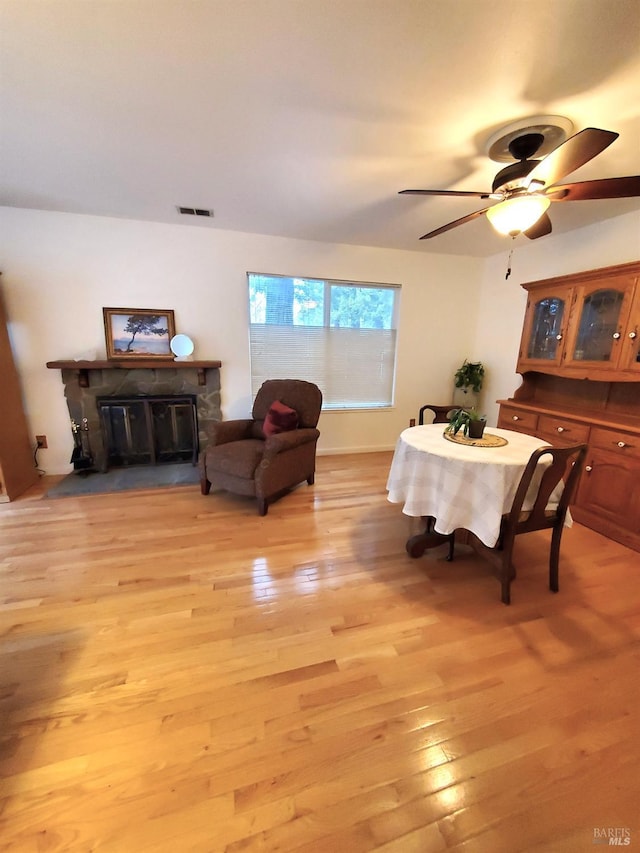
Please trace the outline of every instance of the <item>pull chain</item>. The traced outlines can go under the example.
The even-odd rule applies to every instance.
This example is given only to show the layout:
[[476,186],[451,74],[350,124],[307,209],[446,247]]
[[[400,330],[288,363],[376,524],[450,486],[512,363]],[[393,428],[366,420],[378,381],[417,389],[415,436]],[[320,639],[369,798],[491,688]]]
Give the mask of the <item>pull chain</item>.
[[511,274],[511,264],[513,253],[513,242],[508,257],[507,272],[506,270],[505,280],[507,280]]

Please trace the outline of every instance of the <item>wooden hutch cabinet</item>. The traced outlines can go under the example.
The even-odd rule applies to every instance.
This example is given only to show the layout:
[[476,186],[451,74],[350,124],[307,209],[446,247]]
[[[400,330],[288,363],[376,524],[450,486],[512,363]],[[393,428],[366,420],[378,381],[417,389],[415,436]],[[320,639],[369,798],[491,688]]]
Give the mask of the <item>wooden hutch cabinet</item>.
[[521,285],[529,292],[517,367],[523,382],[510,399],[500,401],[499,426],[536,435],[552,444],[588,443],[589,450],[572,512],[576,520],[638,551],[640,544],[640,261]]

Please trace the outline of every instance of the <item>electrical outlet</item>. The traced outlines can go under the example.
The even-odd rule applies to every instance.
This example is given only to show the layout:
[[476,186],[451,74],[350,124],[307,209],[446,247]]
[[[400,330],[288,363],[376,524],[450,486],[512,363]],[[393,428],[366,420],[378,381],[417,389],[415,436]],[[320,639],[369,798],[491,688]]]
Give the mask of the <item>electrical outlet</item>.
[[36,435],[36,444],[37,448],[42,449],[46,449],[48,446],[47,439],[46,435]]

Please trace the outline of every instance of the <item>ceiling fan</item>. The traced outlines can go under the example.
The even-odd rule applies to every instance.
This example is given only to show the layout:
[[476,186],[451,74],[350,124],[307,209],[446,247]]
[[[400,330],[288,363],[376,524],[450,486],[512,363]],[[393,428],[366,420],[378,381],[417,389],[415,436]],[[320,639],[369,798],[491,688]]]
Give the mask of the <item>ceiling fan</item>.
[[507,136],[508,156],[494,159],[512,159],[516,161],[497,172],[490,192],[411,189],[403,190],[398,194],[471,197],[494,200],[498,203],[476,211],[423,235],[420,239],[432,238],[485,214],[495,229],[502,234],[514,237],[521,233],[530,239],[536,239],[552,232],[551,221],[546,211],[551,202],[640,197],[640,176],[609,178],[572,183],[559,183],[566,176],[598,155],[618,137],[619,133],[595,128],[587,128],[569,137],[541,159],[533,159],[544,146],[545,136],[535,128]]

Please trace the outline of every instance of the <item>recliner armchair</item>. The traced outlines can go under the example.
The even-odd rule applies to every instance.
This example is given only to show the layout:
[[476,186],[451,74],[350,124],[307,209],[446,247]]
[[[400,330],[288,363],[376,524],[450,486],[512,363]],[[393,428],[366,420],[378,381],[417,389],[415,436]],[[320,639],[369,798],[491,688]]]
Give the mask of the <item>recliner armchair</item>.
[[[257,497],[259,515],[263,516],[267,514],[269,504],[288,490],[304,480],[312,486],[315,478],[316,445],[320,434],[316,427],[321,411],[322,393],[315,384],[301,380],[278,379],[264,381],[254,400],[251,418],[222,421],[213,426],[210,441],[200,458],[200,481],[202,495],[208,494],[212,485],[218,489],[224,489],[237,494]],[[270,410],[275,400],[296,412],[297,422],[295,429],[283,421],[276,429],[284,425],[285,430],[265,435],[265,419],[271,425],[274,415]]]

